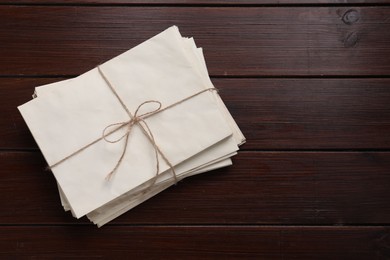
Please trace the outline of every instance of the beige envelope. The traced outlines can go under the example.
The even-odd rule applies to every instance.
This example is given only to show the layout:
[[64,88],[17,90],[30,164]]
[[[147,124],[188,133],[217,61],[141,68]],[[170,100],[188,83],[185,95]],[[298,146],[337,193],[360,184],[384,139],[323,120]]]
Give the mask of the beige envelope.
[[[96,68],[68,82],[67,86],[46,94],[19,107],[21,112],[43,153],[49,165],[54,164],[79,149],[100,138],[102,130],[108,125],[129,120],[128,116]],[[194,65],[183,47],[182,39],[176,27],[172,27],[121,55],[101,65],[102,70],[131,111],[135,111],[138,105],[147,100],[159,100],[165,107],[205,88],[204,78],[194,70]],[[53,168],[51,168],[75,216],[80,217],[94,210],[149,181],[155,174],[155,162],[153,146],[138,126],[134,125],[124,160],[111,180],[106,182],[105,177],[116,163],[124,146],[124,142],[112,144],[104,141],[98,142]],[[175,166],[183,162],[232,135],[231,127],[222,113],[213,93],[206,92],[176,106],[145,119],[155,135],[156,142],[170,162]],[[168,171],[168,166],[160,157],[160,173]]]

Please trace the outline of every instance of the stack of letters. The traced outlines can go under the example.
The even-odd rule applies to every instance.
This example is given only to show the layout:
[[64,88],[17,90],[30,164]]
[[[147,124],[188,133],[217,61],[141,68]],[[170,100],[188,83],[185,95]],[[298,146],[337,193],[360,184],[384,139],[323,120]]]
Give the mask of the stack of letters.
[[126,52],[75,78],[37,87],[32,100],[18,107],[57,181],[62,204],[65,210],[70,210],[75,218],[79,218],[85,215],[94,223],[101,226],[186,177],[230,165],[231,159],[245,139],[210,80],[201,48],[197,48],[193,39],[181,37],[177,27],[173,26]]

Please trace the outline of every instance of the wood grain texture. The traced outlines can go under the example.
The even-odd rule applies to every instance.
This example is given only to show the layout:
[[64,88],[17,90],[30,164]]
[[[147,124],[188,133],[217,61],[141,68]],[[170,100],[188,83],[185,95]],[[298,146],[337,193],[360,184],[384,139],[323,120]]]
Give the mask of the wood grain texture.
[[84,226],[64,227],[0,227],[0,247],[5,249],[0,252],[0,256],[21,259],[28,258],[51,259],[60,256],[64,258],[113,259],[131,258],[154,259],[294,259],[383,259],[389,258],[389,228],[381,226],[375,227],[263,227],[259,226],[243,227],[238,226],[222,227],[215,226],[207,227],[199,226],[147,227],[121,226],[98,229]]
[[[146,259],[390,259],[390,254],[390,149],[390,0],[384,0],[209,0],[0,0],[0,137],[0,259],[59,259],[63,258]],[[44,170],[46,165],[16,107],[29,100],[35,86],[78,75],[138,44],[174,24],[178,25],[184,36],[194,36],[198,45],[203,47],[210,72],[214,82],[227,106],[248,139],[242,151],[235,157],[233,166],[186,179],[118,218],[100,230],[84,219],[76,220],[62,210],[59,199],[55,180],[50,172]]]
[[[248,140],[243,149],[277,150],[308,149],[390,149],[390,139],[390,79],[213,79],[215,86],[220,89],[220,94]],[[28,129],[16,107],[30,100],[35,86],[61,80],[58,78],[1,78],[0,96],[6,97],[0,104],[0,111],[4,112],[0,120],[0,148],[23,149],[37,148],[35,143]]]
[[[64,4],[89,5],[129,5],[152,5],[156,4],[167,5],[232,5],[260,5],[264,6],[269,5],[296,5],[309,4],[313,5],[336,4],[346,5],[346,0],[1,0],[0,3],[13,5],[17,4],[52,5]],[[363,4],[368,5],[385,4],[389,4],[390,0],[348,0],[348,4]]]
[[[289,152],[241,152],[234,160],[233,166],[187,179],[113,221],[114,224],[192,224],[217,225],[246,224],[309,224],[313,225],[336,224],[386,224],[390,218],[390,195],[388,191],[390,184],[390,176],[387,171],[390,167],[390,153],[384,152],[351,153]],[[85,220],[74,220],[69,213],[64,212],[60,204],[55,182],[51,173],[45,170],[45,164],[41,154],[33,152],[1,152],[0,157],[0,177],[0,204],[4,210],[0,212],[0,224],[67,224],[86,223]]]
[[187,7],[124,7],[66,6],[6,6],[0,6],[0,34],[1,50],[0,75],[76,75],[94,67],[98,64],[119,54],[174,24],[178,25],[184,36],[194,36],[199,46],[203,46],[211,75],[228,76],[291,75],[295,76],[316,75],[390,75],[390,52],[389,7],[285,7]]

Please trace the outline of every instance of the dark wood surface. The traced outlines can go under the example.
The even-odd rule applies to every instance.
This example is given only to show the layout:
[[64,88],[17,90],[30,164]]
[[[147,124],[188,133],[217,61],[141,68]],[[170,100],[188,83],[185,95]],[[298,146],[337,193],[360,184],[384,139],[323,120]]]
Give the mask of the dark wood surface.
[[[260,259],[390,259],[390,1],[286,0],[247,1],[161,0],[74,0],[38,1],[0,1],[0,207],[0,259],[118,258],[187,259],[245,258]],[[44,160],[16,107],[29,100],[35,86],[75,76],[143,41],[173,24],[178,25],[183,35],[194,36],[198,45],[203,47],[212,79],[232,114],[248,139],[241,152],[234,159],[233,166],[186,179],[98,230],[85,219],[76,220],[62,210],[53,176],[45,168]]]
[[99,230],[89,226],[70,226],[64,227],[52,226],[24,227],[12,226],[3,227],[0,241],[4,246],[4,251],[0,253],[1,256],[18,259],[23,258],[40,258],[58,259],[59,255],[66,259],[82,258],[131,259],[224,259],[229,258],[241,259],[245,258],[258,259],[380,259],[388,256],[389,228],[384,226],[370,227],[319,227],[285,226],[268,227],[260,226],[193,226],[181,225],[177,226],[113,226]]
[[[213,78],[216,87],[220,89],[220,94],[249,141],[241,149],[249,150],[339,149],[390,149],[390,120],[390,94],[389,89],[390,79],[305,79],[281,79],[241,78],[237,79]],[[0,96],[7,97],[7,102],[0,103],[0,109],[5,113],[0,123],[0,147],[6,147],[14,149],[33,149],[38,148],[15,107],[31,99],[31,94],[35,86],[57,81],[63,78],[3,78],[3,85],[0,89]]]
[[112,57],[117,55],[174,24],[179,26],[183,35],[193,36],[198,44],[203,47],[211,76],[218,76],[321,76],[325,75],[350,76],[377,76],[390,73],[390,31],[388,31],[390,6],[362,7],[231,7],[183,7],[81,6],[6,6],[0,6],[0,34],[2,41],[0,55],[6,62],[0,63],[0,75],[77,75]]
[[50,5],[60,5],[58,4],[66,5],[70,4],[77,5],[167,5],[165,6],[178,5],[219,5],[258,5],[262,6],[279,5],[303,5],[301,4],[320,5],[330,4],[339,5],[349,5],[353,4],[358,5],[378,5],[390,3],[390,0],[314,0],[2,0],[1,3],[8,4],[12,4],[27,5],[31,4],[35,5],[39,4]]
[[[177,185],[162,193],[112,222],[114,224],[161,225],[189,224],[216,225],[255,225],[265,224],[274,225],[296,224],[307,225],[359,225],[363,224],[378,225],[386,224],[390,217],[390,196],[386,196],[390,181],[388,170],[390,166],[390,153],[386,152],[266,152],[242,151],[235,159],[232,167],[185,179]],[[32,150],[32,152],[0,152],[0,164],[4,166],[0,171],[2,178],[0,185],[0,196],[4,210],[0,212],[1,222],[8,225],[27,224],[74,224],[87,223],[88,221],[73,219],[69,213],[64,213],[58,198],[54,179],[49,172],[44,171],[45,165],[42,155]],[[29,194],[34,194],[34,204],[29,198]]]

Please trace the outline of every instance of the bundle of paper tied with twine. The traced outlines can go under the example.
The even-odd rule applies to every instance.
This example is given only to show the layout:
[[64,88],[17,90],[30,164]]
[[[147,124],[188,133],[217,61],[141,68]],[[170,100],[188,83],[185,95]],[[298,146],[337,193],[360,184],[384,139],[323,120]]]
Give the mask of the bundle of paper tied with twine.
[[37,87],[35,89],[34,99],[18,107],[23,117],[41,150],[57,182],[62,205],[66,211],[70,210],[76,218],[86,216],[100,227],[186,177],[231,165],[231,157],[237,153],[239,145],[245,143],[245,138],[227,109],[209,77],[201,48],[197,48],[193,39],[181,37],[177,27],[173,26],[122,54],[75,78]]
[[[207,88],[170,105],[162,108],[162,103],[156,100],[147,100],[140,104],[133,115],[123,101],[119,96],[114,87],[102,71],[99,66],[97,68],[100,74],[105,81],[128,115],[130,119],[128,121],[115,123],[111,124],[104,128],[101,138],[99,138],[79,149],[57,162],[47,167],[47,169],[52,169],[65,161],[81,152],[99,141],[103,140],[110,143],[117,143],[123,139],[125,139],[122,153],[117,162],[114,168],[110,171],[106,177],[108,181],[116,171],[121,163],[127,150],[129,136],[134,125],[138,124],[145,135],[153,146],[155,151],[156,165],[156,173],[151,186],[154,184],[159,173],[160,164],[158,155],[160,155],[162,158],[169,166],[176,184],[177,182],[177,177],[174,168],[167,158],[158,146],[151,130],[145,120],[147,118],[182,103],[203,93],[209,91],[217,91],[217,88]],[[152,103],[158,104],[158,107],[149,112],[139,114],[139,110],[145,105]],[[125,134],[114,140],[109,140],[107,137],[113,133],[125,127],[127,128]],[[114,126],[118,126],[114,129],[107,132],[108,129]]]

